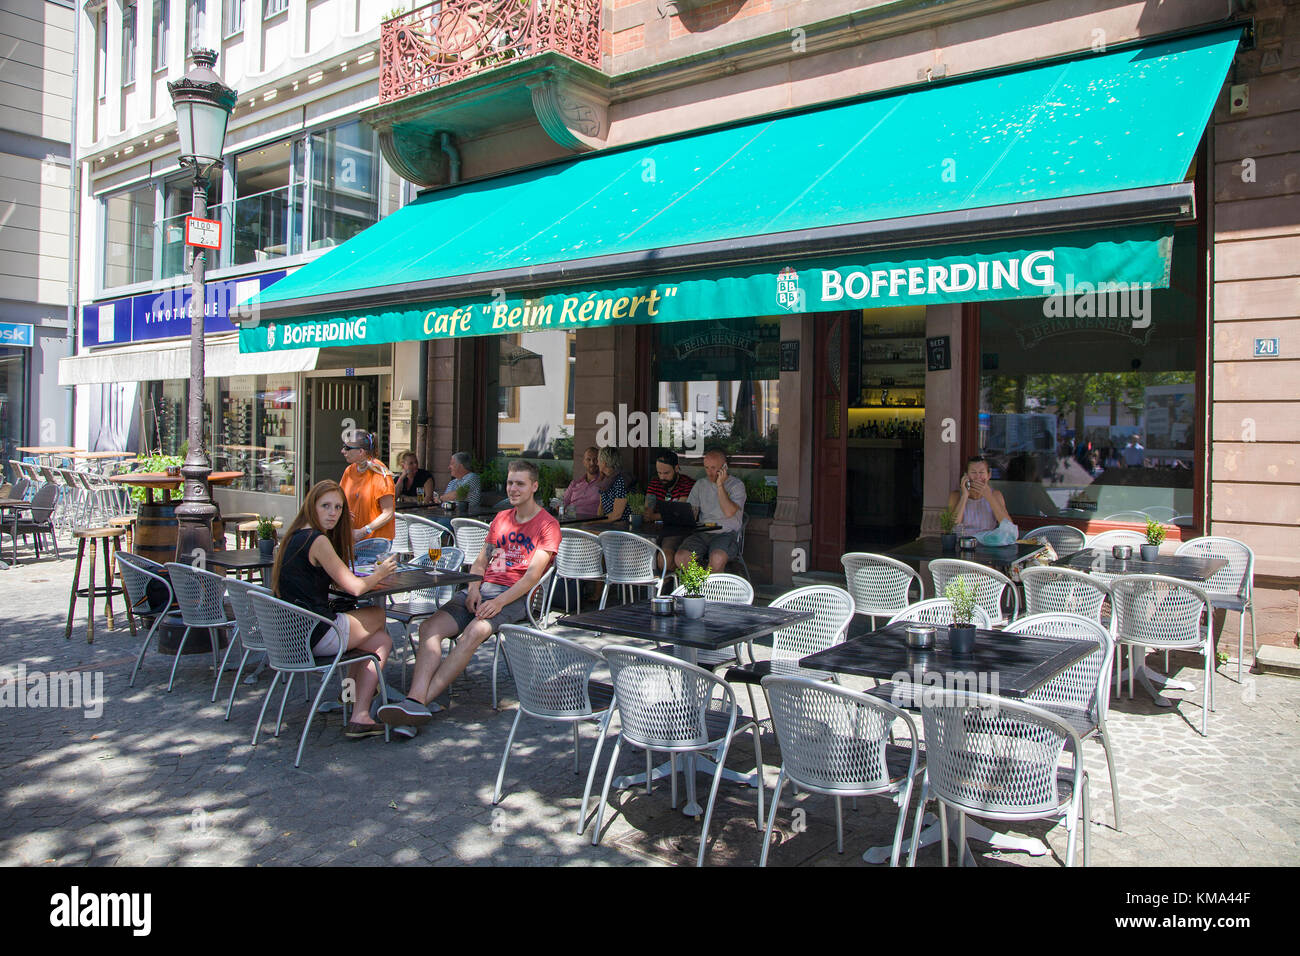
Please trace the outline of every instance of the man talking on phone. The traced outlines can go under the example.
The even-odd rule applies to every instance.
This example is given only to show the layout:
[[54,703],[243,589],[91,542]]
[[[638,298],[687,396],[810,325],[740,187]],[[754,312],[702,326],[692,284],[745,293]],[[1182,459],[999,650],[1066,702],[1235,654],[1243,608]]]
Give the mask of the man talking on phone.
[[717,528],[692,534],[682,542],[675,554],[675,567],[688,563],[692,553],[701,556],[707,553],[709,566],[714,573],[724,571],[730,559],[738,556],[744,506],[746,501],[746,490],[743,482],[738,478],[729,475],[726,456],[719,450],[709,450],[703,457],[706,480],[696,481],[686,501],[694,508],[698,522],[717,524]]

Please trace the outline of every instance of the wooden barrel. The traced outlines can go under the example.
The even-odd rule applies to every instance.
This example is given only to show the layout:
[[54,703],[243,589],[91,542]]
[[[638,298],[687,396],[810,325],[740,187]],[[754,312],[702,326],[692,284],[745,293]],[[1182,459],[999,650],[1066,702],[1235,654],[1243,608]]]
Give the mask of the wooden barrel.
[[175,561],[178,535],[178,525],[175,513],[175,502],[157,501],[152,503],[144,502],[139,505],[135,524],[134,553],[148,558],[161,564]]

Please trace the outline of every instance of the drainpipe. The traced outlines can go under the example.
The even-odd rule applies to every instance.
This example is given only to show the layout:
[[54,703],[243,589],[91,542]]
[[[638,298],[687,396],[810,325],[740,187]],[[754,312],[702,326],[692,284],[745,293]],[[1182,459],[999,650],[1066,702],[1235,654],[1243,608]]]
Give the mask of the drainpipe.
[[[69,357],[75,355],[77,350],[77,311],[79,307],[79,275],[78,262],[79,232],[79,199],[80,167],[78,157],[78,84],[81,20],[84,13],[82,6],[74,3],[74,44],[72,70],[71,118],[69,152],[69,225],[68,248],[69,289],[66,324]],[[65,398],[65,419],[67,426],[67,445],[75,445],[75,386],[67,386]]]
[[[417,454],[427,468],[431,452],[429,446],[429,394],[430,360],[429,339],[421,339],[419,354],[419,365],[421,372],[419,387],[419,405],[417,419]],[[438,138],[439,147],[447,155],[449,163],[449,185],[455,185],[460,181],[461,157],[449,133],[441,132]]]

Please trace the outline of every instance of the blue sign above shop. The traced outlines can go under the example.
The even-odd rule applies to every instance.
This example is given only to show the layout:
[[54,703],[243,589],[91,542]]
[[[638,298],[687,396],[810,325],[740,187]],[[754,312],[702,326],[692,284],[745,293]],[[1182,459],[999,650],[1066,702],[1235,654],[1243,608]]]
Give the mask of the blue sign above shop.
[[4,322],[0,322],[0,346],[34,347],[34,326],[29,324],[23,324]]
[[[172,289],[99,302],[83,307],[82,340],[86,346],[121,344],[185,336],[190,332],[189,308],[192,288],[186,285]],[[227,317],[231,307],[252,297],[287,275],[287,270],[207,283],[205,287],[205,333],[231,332],[236,328]]]

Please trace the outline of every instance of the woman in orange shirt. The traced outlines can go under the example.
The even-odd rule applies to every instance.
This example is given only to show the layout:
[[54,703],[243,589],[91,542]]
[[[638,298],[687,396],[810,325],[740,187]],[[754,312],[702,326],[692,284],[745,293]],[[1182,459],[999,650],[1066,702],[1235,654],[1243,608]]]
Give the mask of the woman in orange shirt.
[[342,452],[348,465],[339,483],[346,496],[352,522],[354,542],[371,537],[393,539],[395,534],[394,522],[396,491],[392,474],[382,461],[374,457],[374,436],[364,430],[345,435]]

